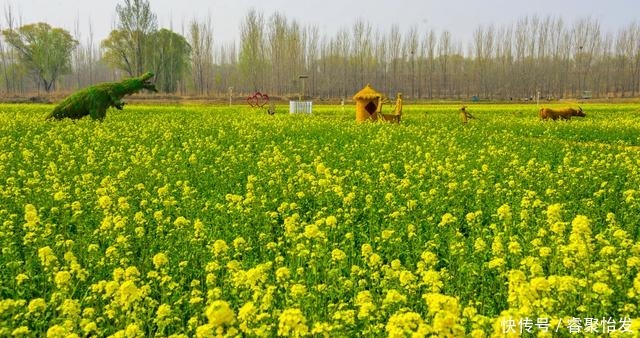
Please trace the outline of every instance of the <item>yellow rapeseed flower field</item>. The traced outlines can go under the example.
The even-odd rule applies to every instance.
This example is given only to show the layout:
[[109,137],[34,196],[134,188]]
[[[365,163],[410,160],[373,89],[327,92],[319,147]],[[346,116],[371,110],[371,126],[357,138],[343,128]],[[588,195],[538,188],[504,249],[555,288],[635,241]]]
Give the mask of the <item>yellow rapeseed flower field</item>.
[[640,105],[584,104],[587,117],[566,122],[539,122],[534,105],[478,105],[468,108],[478,118],[461,125],[456,105],[405,105],[402,124],[356,124],[353,114],[331,106],[319,106],[311,117],[266,113],[238,107],[183,106],[132,106],[121,112],[112,111],[102,123],[90,120],[46,122],[41,118],[52,106],[0,104],[0,337],[432,337],[589,336],[640,337]]

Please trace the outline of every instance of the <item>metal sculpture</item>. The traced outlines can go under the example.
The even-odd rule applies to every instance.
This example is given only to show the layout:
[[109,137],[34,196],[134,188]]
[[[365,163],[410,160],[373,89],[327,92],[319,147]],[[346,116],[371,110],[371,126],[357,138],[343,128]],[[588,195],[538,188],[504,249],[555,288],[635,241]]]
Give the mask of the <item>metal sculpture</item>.
[[269,96],[260,92],[256,92],[253,96],[249,96],[247,99],[248,104],[253,108],[262,108],[269,103]]

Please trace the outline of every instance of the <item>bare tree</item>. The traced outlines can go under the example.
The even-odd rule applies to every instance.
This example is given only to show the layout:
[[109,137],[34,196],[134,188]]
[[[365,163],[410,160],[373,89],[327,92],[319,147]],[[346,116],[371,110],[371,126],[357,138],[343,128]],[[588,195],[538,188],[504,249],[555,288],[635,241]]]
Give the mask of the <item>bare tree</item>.
[[480,26],[474,31],[473,37],[473,41],[475,53],[476,85],[476,89],[479,95],[486,97],[490,97],[493,92],[491,87],[494,82],[492,76],[493,73],[491,67],[493,58],[494,42],[494,30],[493,26],[486,27]]
[[[24,69],[16,62],[17,58],[13,49],[3,43],[5,42],[0,39],[0,53],[2,68],[2,72],[4,79],[5,88],[7,92],[20,92],[24,90]],[[4,18],[6,29],[13,30],[21,25],[22,19],[15,16],[12,5],[8,3],[4,9]]]
[[438,45],[438,60],[440,67],[441,76],[440,91],[440,97],[446,97],[449,93],[448,87],[449,85],[449,61],[452,51],[452,45],[451,36],[450,32],[445,30],[441,33]]
[[241,40],[240,57],[238,65],[244,81],[250,86],[252,91],[259,91],[264,86],[264,82],[266,66],[266,61],[264,45],[264,19],[262,14],[251,8],[241,25]]
[[191,65],[194,90],[198,95],[209,94],[212,88],[213,72],[213,30],[210,16],[206,20],[200,21],[193,19],[189,25],[189,43],[192,49]]
[[428,81],[427,88],[428,86],[428,98],[433,100],[433,89],[435,84],[434,81],[436,70],[435,53],[437,44],[436,41],[436,34],[434,30],[430,30],[429,32],[424,35],[423,45],[426,52],[426,67],[428,75],[427,77]]
[[[407,75],[405,78],[405,86],[410,86],[410,98],[415,100],[416,96],[416,74],[416,61],[419,45],[418,34],[418,30],[416,26],[411,26],[407,32],[406,37],[404,41],[403,48],[404,51],[403,54],[408,56],[409,60],[408,59]],[[403,91],[407,91],[404,88]]]
[[306,29],[307,44],[306,42],[306,51],[305,53],[307,57],[305,67],[307,69],[307,73],[310,78],[310,82],[309,91],[312,97],[317,95],[318,78],[320,75],[318,71],[318,65],[320,37],[319,28],[316,26],[311,26]]
[[576,96],[581,95],[586,88],[587,77],[590,75],[592,63],[595,51],[599,47],[600,39],[600,26],[597,21],[589,19],[581,19],[573,26],[572,33],[572,38],[575,66],[575,71],[577,82],[575,86],[577,91]]
[[[566,24],[561,17],[523,17],[510,24],[497,26],[477,25],[470,41],[459,41],[449,31],[420,30],[417,25],[403,31],[396,25],[385,31],[361,18],[332,34],[324,34],[315,26],[304,25],[277,12],[265,17],[255,9],[248,11],[240,27],[241,40],[214,44],[212,21],[194,19],[184,27],[192,52],[188,74],[177,79],[181,90],[198,95],[226,94],[229,87],[234,87],[234,93],[246,93],[259,90],[275,95],[289,96],[300,90],[299,75],[309,75],[307,94],[328,98],[348,98],[368,82],[389,96],[399,91],[405,93],[407,98],[466,98],[475,95],[490,99],[532,98],[538,92],[547,98],[580,97],[585,90],[591,90],[595,96],[634,96],[640,94],[640,25],[635,21],[614,32],[605,32],[597,19],[585,18]],[[144,33],[158,30],[156,16],[150,12],[148,0],[122,0],[115,10],[118,15],[116,28],[103,43],[104,56],[94,44],[91,23],[87,36],[77,19],[74,28],[75,37],[83,43],[73,54],[73,73],[58,81],[64,89],[70,89],[103,80],[114,80],[123,75],[121,71],[108,68],[101,60],[106,60],[132,76],[148,65],[147,58],[157,65],[160,52],[147,47],[140,56],[135,53],[153,34]],[[34,89],[12,50],[0,40],[0,73],[3,78],[1,88],[8,92],[24,92]],[[15,27],[19,19],[9,5],[4,12],[4,27]]]

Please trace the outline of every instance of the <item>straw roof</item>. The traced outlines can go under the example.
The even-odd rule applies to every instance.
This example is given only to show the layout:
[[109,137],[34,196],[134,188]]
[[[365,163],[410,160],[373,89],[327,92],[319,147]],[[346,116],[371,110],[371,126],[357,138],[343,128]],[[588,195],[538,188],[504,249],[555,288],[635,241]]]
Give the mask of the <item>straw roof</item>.
[[354,95],[353,98],[355,100],[369,100],[376,99],[382,96],[381,95],[381,94],[371,87],[368,83],[364,88]]

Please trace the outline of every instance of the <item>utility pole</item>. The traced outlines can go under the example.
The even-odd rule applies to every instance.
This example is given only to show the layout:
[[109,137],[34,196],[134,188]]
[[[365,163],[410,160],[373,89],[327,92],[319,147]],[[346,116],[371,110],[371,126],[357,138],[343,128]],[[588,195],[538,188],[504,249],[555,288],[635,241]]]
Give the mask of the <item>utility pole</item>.
[[577,58],[578,66],[578,99],[582,98],[583,93],[584,89],[584,80],[585,74],[583,64],[583,50],[584,46],[579,46],[579,53]]
[[303,96],[304,98],[305,86],[305,79],[309,78],[308,77],[308,75],[301,75],[298,77],[301,81],[301,87],[302,87],[301,91],[299,95],[299,101],[302,101]]
[[415,53],[412,49],[411,51],[411,98],[412,100],[415,96],[415,72],[414,53]]

